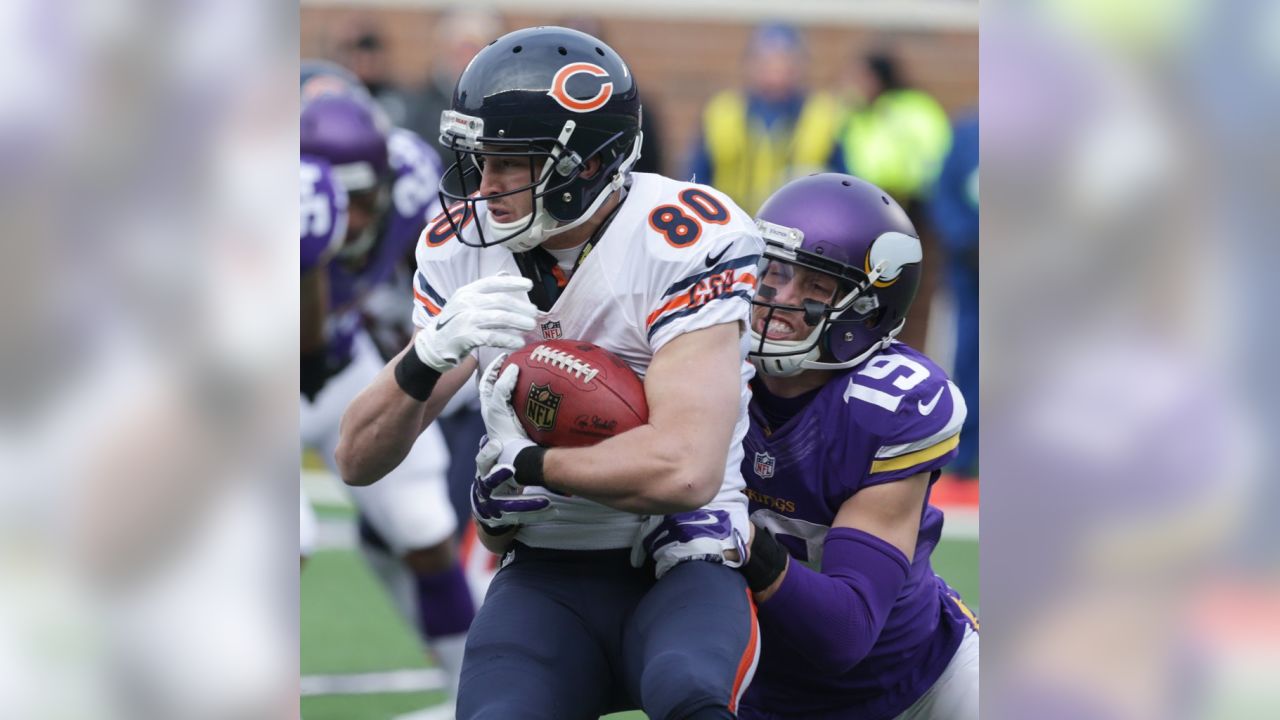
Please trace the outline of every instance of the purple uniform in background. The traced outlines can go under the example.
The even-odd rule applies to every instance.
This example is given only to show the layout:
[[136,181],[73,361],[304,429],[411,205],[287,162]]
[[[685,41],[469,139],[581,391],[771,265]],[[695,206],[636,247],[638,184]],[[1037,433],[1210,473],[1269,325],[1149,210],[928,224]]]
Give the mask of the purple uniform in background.
[[[394,177],[390,190],[390,205],[377,225],[377,241],[367,255],[353,262],[339,258],[330,264],[329,367],[340,367],[350,360],[353,340],[365,321],[362,307],[369,295],[381,284],[395,282],[398,268],[412,262],[412,249],[426,223],[438,213],[440,208],[437,191],[442,169],[438,154],[420,137],[411,131],[396,128],[388,135],[388,157]],[[411,325],[412,297],[410,285],[405,279],[402,323]]]
[[[775,398],[756,380],[743,466],[753,523],[768,529],[794,557],[815,570],[820,569],[824,540],[841,505],[860,489],[931,472],[931,482],[955,455],[966,407],[958,390],[928,357],[897,341],[856,367],[840,373],[812,393],[790,400]],[[932,570],[929,557],[940,539],[943,512],[927,504],[927,496],[910,573],[875,644],[866,657],[848,672],[836,673],[821,658],[791,646],[784,629],[761,621],[762,655],[756,676],[742,703],[771,708],[787,708],[788,717],[886,719],[902,713],[937,680],[957,650],[972,616],[955,594]]]
[[301,272],[305,273],[328,261],[342,243],[346,230],[347,192],[334,178],[330,165],[325,160],[312,156],[303,155],[300,159],[300,248]]

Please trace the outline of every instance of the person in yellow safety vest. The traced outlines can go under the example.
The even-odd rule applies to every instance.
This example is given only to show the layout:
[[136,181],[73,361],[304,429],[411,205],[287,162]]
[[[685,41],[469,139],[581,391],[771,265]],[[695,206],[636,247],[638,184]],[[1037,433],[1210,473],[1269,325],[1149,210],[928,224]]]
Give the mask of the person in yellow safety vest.
[[855,89],[861,96],[845,119],[829,163],[833,171],[854,175],[880,187],[907,208],[928,195],[937,178],[951,141],[950,121],[945,111],[933,97],[923,91],[909,87],[901,78],[895,58],[887,53],[874,52],[864,57],[856,68]]
[[747,84],[744,90],[726,90],[714,96],[703,110],[700,132],[690,161],[689,176],[724,192],[745,210],[752,214],[769,195],[788,180],[825,169],[831,154],[840,117],[840,107],[835,97],[825,92],[807,92],[804,84],[808,57],[803,37],[793,26],[769,23],[757,29],[749,42],[744,63]]

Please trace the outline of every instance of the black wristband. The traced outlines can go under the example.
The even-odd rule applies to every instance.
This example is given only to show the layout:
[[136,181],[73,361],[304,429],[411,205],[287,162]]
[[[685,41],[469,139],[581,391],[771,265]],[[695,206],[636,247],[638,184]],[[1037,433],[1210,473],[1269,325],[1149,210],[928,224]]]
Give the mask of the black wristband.
[[521,450],[516,456],[513,462],[515,473],[515,480],[518,484],[528,486],[547,486],[543,472],[544,459],[547,449],[539,446],[531,446]]
[[328,367],[326,350],[322,349],[311,353],[301,353],[300,358],[300,390],[302,395],[306,396],[308,400],[313,402],[316,396],[326,383],[330,376]]
[[512,533],[519,526],[491,526],[484,521],[478,518],[474,518],[477,527],[489,537],[496,537]]
[[420,402],[425,402],[429,398],[436,383],[441,378],[441,373],[423,363],[414,349],[410,348],[396,365],[394,373],[397,384],[406,394]]
[[753,538],[749,560],[740,570],[744,576],[750,589],[754,592],[758,592],[770,586],[786,568],[788,552],[767,530],[757,527]]

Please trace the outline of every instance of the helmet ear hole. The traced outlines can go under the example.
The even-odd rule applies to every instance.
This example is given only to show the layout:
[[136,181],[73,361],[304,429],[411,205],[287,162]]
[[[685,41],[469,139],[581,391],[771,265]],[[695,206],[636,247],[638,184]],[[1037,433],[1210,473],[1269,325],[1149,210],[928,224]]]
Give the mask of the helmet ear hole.
[[880,324],[887,309],[883,307],[880,307],[869,313],[867,317],[863,322],[867,328],[873,328]]
[[596,173],[600,171],[603,163],[601,158],[598,154],[592,156],[581,163],[582,170],[579,176],[585,179],[590,179],[595,177]]

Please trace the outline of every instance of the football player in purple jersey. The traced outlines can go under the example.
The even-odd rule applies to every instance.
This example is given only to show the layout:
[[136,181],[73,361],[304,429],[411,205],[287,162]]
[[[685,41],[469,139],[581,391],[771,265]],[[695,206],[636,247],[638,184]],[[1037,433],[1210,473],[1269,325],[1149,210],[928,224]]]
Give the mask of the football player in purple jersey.
[[301,392],[313,400],[327,378],[324,370],[326,342],[325,321],[328,314],[328,262],[346,235],[347,192],[336,179],[328,163],[320,158],[304,155],[300,159],[300,244],[301,278],[300,316]]
[[763,652],[754,681],[741,702],[740,717],[749,719],[886,720],[893,718],[967,720],[977,718],[978,645],[977,620],[929,563],[941,533],[943,514],[928,503],[931,485],[955,454],[966,409],[963,398],[941,369],[922,353],[895,340],[920,281],[922,253],[918,235],[902,208],[878,187],[848,175],[820,174],[792,181],[769,198],[756,216],[766,245],[752,317],[751,358],[756,367],[743,466],[755,532],[749,562],[743,569],[758,604]]
[[[347,197],[345,190],[336,180],[328,163],[312,156],[302,155],[300,159],[300,252],[301,268],[300,291],[300,378],[301,394],[313,401],[327,379],[325,322],[328,314],[328,263],[345,234]],[[316,516],[300,487],[300,560],[303,565],[314,546],[317,530]]]
[[[398,271],[408,278],[405,263],[427,221],[439,211],[437,187],[441,169],[437,153],[418,136],[406,130],[390,127],[360,92],[322,91],[304,102],[300,120],[301,155],[323,159],[348,196],[346,230],[325,269],[328,288],[322,389],[300,403],[300,434],[304,447],[313,448],[336,474],[335,454],[342,411],[377,374],[385,361],[374,341],[370,305],[375,293],[395,283]],[[379,485],[350,490],[358,510],[361,550],[408,621],[418,629],[445,672],[452,688],[456,688],[465,638],[476,609],[454,546],[457,517],[449,500],[446,477],[450,455],[439,429],[421,434],[405,461]],[[402,309],[411,287],[407,279],[399,295]],[[399,322],[411,328],[410,314],[403,310]]]

